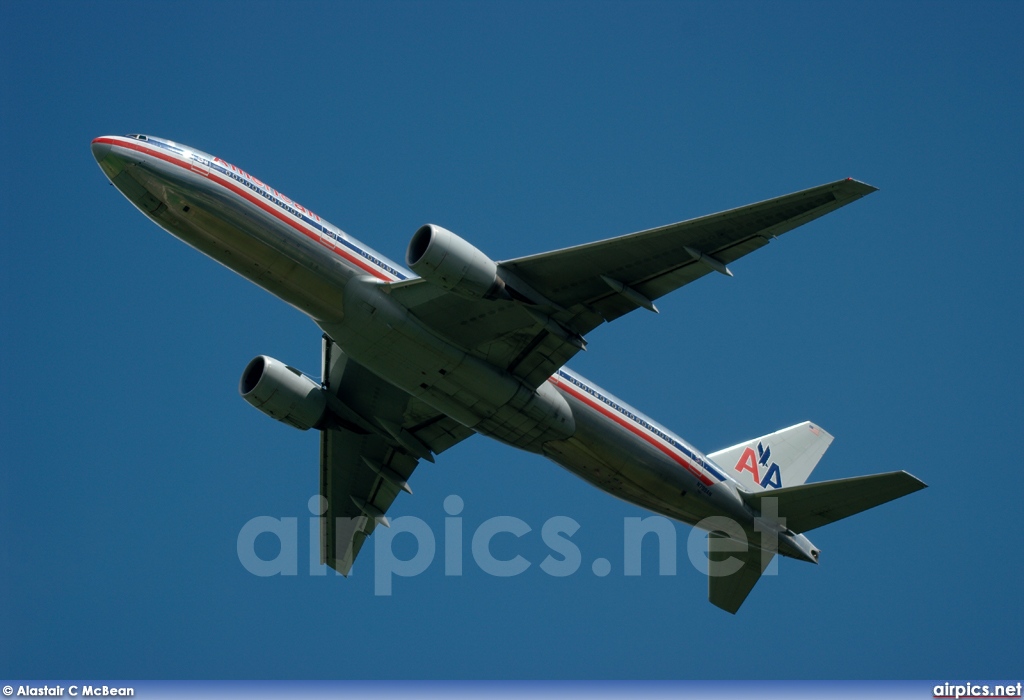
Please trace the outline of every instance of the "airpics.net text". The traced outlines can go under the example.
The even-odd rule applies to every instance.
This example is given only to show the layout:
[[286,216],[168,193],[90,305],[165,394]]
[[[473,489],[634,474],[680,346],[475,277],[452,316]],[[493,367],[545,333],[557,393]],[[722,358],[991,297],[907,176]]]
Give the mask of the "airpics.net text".
[[[492,551],[491,541],[501,533],[521,538],[534,530],[525,520],[507,514],[484,519],[468,534],[463,521],[464,500],[458,495],[450,495],[443,501],[444,522],[440,539],[427,521],[415,516],[402,516],[389,521],[389,528],[378,522],[372,534],[374,557],[374,595],[392,596],[394,577],[411,578],[425,573],[436,560],[439,541],[443,552],[444,576],[463,576],[467,537],[472,561],[479,570],[495,578],[521,575],[535,564],[521,554],[499,559]],[[326,576],[329,570],[321,563],[320,538],[326,507],[321,495],[312,496],[307,503],[310,518],[258,516],[247,521],[239,531],[236,544],[239,563],[254,576],[298,576],[300,556],[300,520],[307,521],[306,545],[309,576]],[[747,532],[735,521],[723,516],[712,516],[691,529],[686,538],[686,554],[692,566],[703,575],[729,576],[745,564],[734,556],[712,566],[708,558],[707,531],[723,534],[716,547],[719,552],[746,552],[750,546],[760,550],[765,575],[778,575],[777,559],[772,558],[779,530],[785,528],[784,518],[773,517],[755,522],[757,542],[750,542]],[[657,540],[657,569],[660,576],[674,576],[677,570],[677,524],[664,516],[654,515],[622,518],[622,575],[639,577],[642,573],[643,543],[650,534]],[[546,519],[540,527],[540,538],[549,551],[539,562],[538,569],[555,578],[575,575],[583,565],[583,554],[572,538],[582,527],[573,517],[558,515]],[[415,543],[408,558],[400,558],[393,545],[396,538],[404,533]],[[612,573],[613,565],[606,557],[594,558],[590,567],[594,576],[603,577]],[[276,541],[276,554],[264,559],[257,550],[257,539]],[[341,532],[358,524],[352,518],[336,518],[334,524]],[[772,504],[763,502],[766,512]],[[409,554],[408,545],[399,548]]]

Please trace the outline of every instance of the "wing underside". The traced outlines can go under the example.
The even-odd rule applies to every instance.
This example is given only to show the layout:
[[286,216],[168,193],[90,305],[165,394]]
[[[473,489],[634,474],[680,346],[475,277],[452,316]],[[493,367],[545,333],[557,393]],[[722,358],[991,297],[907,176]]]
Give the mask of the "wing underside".
[[345,355],[338,346],[324,336],[323,384],[344,408],[344,414],[352,418],[346,425],[323,430],[321,434],[321,485],[322,507],[326,508],[321,519],[321,561],[347,576],[364,542],[378,524],[386,522],[386,514],[401,490],[411,491],[408,482],[420,459],[432,457],[471,435],[472,431],[384,381]]
[[873,186],[847,179],[724,212],[619,237],[499,263],[500,272],[514,290],[518,284],[531,303],[465,298],[418,279],[391,284],[387,291],[432,329],[479,357],[514,374],[530,386],[537,386],[585,346],[582,337],[598,326],[643,306],[654,310],[654,300],[713,271],[728,272],[726,265],[768,243],[771,239],[873,192]]

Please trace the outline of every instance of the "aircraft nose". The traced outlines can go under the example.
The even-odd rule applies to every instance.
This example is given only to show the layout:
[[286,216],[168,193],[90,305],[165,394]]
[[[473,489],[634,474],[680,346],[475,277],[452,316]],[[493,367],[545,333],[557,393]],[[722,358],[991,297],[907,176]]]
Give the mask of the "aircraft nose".
[[99,162],[102,162],[109,153],[111,149],[111,145],[109,143],[101,142],[102,137],[92,140],[91,149],[95,159]]

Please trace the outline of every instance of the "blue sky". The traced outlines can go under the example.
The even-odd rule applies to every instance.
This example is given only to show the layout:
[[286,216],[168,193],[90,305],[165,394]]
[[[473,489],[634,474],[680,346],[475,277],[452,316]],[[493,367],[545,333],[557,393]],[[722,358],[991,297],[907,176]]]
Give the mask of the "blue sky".
[[[1024,298],[1020,183],[1024,6],[1019,3],[245,3],[5,3],[0,36],[3,126],[0,389],[0,677],[215,678],[977,678],[1018,674],[1022,634],[1021,424]],[[164,136],[213,153],[252,173],[388,256],[401,260],[408,239],[423,222],[443,224],[498,260],[639,230],[854,176],[881,191],[783,238],[734,265],[735,279],[712,275],[658,302],[662,314],[635,313],[595,332],[572,367],[709,451],[810,418],[837,436],[813,478],[820,480],[905,468],[931,485],[923,492],[814,532],[822,564],[782,561],[778,577],[763,579],[735,618],[706,603],[706,579],[684,561],[688,528],[680,525],[677,575],[659,577],[652,544],[641,577],[623,576],[623,518],[645,515],[543,460],[476,436],[420,469],[390,515],[416,516],[443,533],[445,497],[460,495],[466,533],[497,514],[519,517],[533,532],[495,540],[495,554],[533,562],[520,577],[491,578],[467,561],[464,577],[445,577],[440,557],[419,577],[397,580],[391,597],[374,596],[374,552],[365,550],[350,579],[307,574],[307,499],[317,491],[317,437],[268,420],[237,397],[237,378],[252,355],[266,353],[317,374],[320,332],[299,313],[154,227],[106,182],[87,148],[94,136],[133,132]],[[299,576],[262,578],[248,574],[236,556],[236,537],[247,520],[260,515],[298,518]],[[575,575],[557,579],[541,572],[543,522],[558,515],[575,518],[584,565]],[[613,564],[604,579],[590,573],[598,556]]]

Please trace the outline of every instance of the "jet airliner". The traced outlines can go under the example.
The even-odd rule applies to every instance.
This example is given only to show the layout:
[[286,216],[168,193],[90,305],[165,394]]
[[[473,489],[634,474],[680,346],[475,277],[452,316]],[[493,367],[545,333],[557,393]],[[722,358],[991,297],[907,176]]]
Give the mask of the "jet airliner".
[[276,359],[258,355],[243,370],[238,389],[245,400],[269,416],[301,430],[316,429],[320,434],[321,562],[347,575],[365,542],[401,492],[412,493],[409,480],[416,466],[476,433],[546,457],[594,485],[630,503],[709,531],[709,600],[735,614],[775,554],[818,563],[819,553],[806,532],[926,487],[923,482],[903,471],[806,484],[833,436],[808,421],[706,455],[661,424],[564,366],[587,345],[586,333],[637,308],[657,312],[656,299],[709,273],[733,274],[727,265],[791,230],[865,196],[876,189],[850,178],[715,214],[610,239],[497,262],[458,235],[431,223],[414,232],[405,255],[407,268],[386,258],[267,184],[218,157],[163,138],[132,134],[95,138],[90,148],[107,178],[138,209],[160,227],[308,315],[322,331],[322,367],[319,381]]

